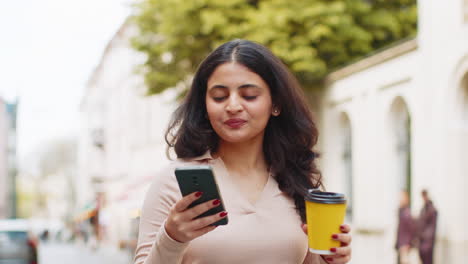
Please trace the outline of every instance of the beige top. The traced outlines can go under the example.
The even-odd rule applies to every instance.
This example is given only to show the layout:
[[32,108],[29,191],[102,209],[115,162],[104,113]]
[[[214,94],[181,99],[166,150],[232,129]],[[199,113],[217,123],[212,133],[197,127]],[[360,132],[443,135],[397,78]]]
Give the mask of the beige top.
[[[270,176],[258,200],[253,204],[243,197],[240,192],[231,180],[229,173],[220,158],[214,159],[209,153],[189,161],[176,160],[158,174],[147,193],[142,210],[140,224],[138,244],[136,249],[135,264],[170,264],[174,263],[231,264],[249,263],[262,264],[313,264],[326,263],[320,256],[308,252],[307,237],[302,230],[300,217],[296,212],[293,200],[281,192],[275,179]],[[228,216],[230,222],[226,225],[218,226],[215,230],[186,243],[177,242],[167,235],[164,226],[164,222],[171,207],[182,198],[174,173],[175,167],[202,163],[212,165]]]

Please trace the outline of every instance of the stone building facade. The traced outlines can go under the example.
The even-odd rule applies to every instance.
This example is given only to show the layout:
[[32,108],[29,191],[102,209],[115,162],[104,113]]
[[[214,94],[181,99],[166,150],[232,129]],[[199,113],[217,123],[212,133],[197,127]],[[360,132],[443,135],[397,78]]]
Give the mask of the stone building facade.
[[[136,29],[128,23],[123,24],[106,48],[98,66],[89,80],[81,105],[81,124],[79,142],[78,203],[86,210],[93,209],[97,211],[103,242],[115,245],[130,242],[136,238],[135,230],[144,195],[157,170],[169,162],[166,156],[166,145],[162,135],[175,105],[176,92],[172,90],[160,95],[147,96],[142,77],[136,73],[137,67],[142,61],[143,57],[131,48],[129,42]],[[85,218],[91,215],[84,212]],[[84,213],[77,212],[78,216]]]
[[394,46],[330,74],[328,78],[328,85],[321,103],[321,130],[322,170],[331,188],[345,192],[351,199],[352,211],[349,220],[354,228],[354,263],[393,263],[396,257],[394,249],[399,193],[402,188],[410,191],[413,216],[417,217],[422,205],[421,191],[426,188],[439,212],[435,257],[438,263],[462,263],[468,256],[468,228],[463,226],[468,220],[466,201],[468,162],[468,25],[466,18],[466,0],[448,1],[418,1],[419,21],[417,37]]
[[0,97],[0,219],[5,218],[16,217],[16,173],[17,169],[16,154],[16,127],[17,103],[8,102]]

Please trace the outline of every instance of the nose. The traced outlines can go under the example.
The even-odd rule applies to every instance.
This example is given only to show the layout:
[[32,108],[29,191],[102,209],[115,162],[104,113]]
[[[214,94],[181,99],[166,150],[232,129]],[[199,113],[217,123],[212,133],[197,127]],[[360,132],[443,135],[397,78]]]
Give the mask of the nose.
[[237,95],[233,95],[228,98],[228,103],[226,107],[226,111],[233,114],[236,113],[241,112],[243,108]]

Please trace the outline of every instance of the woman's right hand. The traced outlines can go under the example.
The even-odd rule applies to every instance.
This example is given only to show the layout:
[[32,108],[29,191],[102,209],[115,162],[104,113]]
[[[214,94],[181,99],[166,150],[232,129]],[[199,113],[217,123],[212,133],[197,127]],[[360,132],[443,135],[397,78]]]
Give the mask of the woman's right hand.
[[212,208],[219,206],[221,202],[217,199],[208,201],[188,209],[188,206],[203,195],[201,192],[195,192],[184,197],[175,204],[171,209],[165,224],[165,230],[170,237],[175,240],[182,243],[188,242],[213,230],[217,227],[209,225],[227,216],[227,212],[222,212],[217,214],[195,219],[196,217]]

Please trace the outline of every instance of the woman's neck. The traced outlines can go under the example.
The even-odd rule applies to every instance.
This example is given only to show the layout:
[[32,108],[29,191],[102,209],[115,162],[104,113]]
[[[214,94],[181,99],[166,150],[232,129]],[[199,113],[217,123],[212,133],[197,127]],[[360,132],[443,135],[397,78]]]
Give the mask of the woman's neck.
[[253,142],[237,143],[234,144],[226,142],[220,142],[220,145],[216,155],[220,157],[223,161],[228,170],[242,174],[246,175],[247,172],[256,171],[264,171],[268,170],[264,156],[262,142]]

